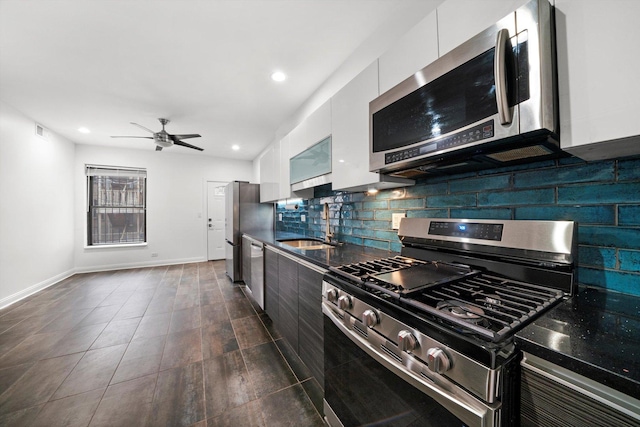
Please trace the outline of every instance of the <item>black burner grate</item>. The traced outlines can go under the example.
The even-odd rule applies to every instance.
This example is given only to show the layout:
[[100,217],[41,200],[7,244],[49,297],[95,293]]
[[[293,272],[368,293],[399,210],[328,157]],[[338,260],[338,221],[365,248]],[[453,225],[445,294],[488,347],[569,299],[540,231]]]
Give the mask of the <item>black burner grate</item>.
[[[478,332],[478,325],[486,330],[483,334],[497,340],[519,329],[531,319],[565,296],[562,291],[508,279],[492,275],[485,274],[451,284],[436,287],[413,295],[411,300],[403,299],[405,303],[464,327],[470,326],[473,331]],[[447,308],[447,304],[467,306],[473,315],[468,318],[457,313],[453,313]],[[480,323],[477,318],[484,319]]]
[[560,290],[544,287],[510,279],[493,274],[482,273],[451,282],[437,284],[421,290],[404,295],[393,286],[374,277],[377,274],[405,269],[418,265],[424,265],[430,262],[399,256],[388,258],[331,268],[336,273],[349,279],[368,292],[381,298],[407,307],[417,314],[429,317],[450,325],[459,332],[474,333],[496,342],[512,334],[542,312],[564,297],[564,293]]
[[368,261],[332,268],[332,270],[337,271],[343,275],[347,275],[358,281],[364,281],[372,275],[404,269],[417,265],[424,265],[426,262],[410,258],[399,256]]

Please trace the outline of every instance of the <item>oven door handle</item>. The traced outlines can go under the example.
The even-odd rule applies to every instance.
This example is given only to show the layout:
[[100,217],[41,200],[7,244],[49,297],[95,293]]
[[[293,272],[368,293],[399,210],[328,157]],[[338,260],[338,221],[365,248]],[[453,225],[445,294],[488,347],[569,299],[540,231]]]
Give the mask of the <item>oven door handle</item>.
[[433,399],[470,427],[491,427],[499,425],[500,404],[493,405],[485,404],[462,389],[446,390],[421,378],[418,374],[411,371],[375,347],[355,332],[347,327],[333,309],[323,302],[322,311],[343,334],[349,338],[361,349],[383,366]]

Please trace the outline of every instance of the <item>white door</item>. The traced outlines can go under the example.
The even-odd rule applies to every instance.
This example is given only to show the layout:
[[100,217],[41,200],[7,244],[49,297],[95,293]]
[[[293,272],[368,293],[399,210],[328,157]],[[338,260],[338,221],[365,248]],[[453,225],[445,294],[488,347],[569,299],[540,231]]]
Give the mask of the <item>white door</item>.
[[225,259],[225,189],[226,183],[220,182],[207,182],[207,228],[208,260],[216,260]]

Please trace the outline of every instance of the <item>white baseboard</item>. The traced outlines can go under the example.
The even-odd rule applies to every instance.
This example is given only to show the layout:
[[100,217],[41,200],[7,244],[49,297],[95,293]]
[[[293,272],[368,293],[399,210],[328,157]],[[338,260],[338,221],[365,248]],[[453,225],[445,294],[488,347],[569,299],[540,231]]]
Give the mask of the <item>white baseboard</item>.
[[198,257],[196,258],[190,258],[139,263],[134,263],[94,266],[71,269],[16,293],[0,299],[0,309],[7,307],[33,294],[49,287],[77,273],[87,273],[116,270],[161,266],[167,265],[186,264],[190,263],[207,262],[206,257]]
[[75,272],[78,273],[89,273],[96,272],[117,270],[139,268],[160,266],[169,265],[184,264],[202,262],[207,262],[206,258],[202,257],[198,257],[196,258],[189,258],[170,260],[164,260],[145,262],[113,264],[111,265],[104,265],[84,267],[76,267]]
[[71,276],[76,273],[76,269],[71,269],[29,287],[6,297],[0,299],[0,310],[11,305],[33,294],[49,287]]

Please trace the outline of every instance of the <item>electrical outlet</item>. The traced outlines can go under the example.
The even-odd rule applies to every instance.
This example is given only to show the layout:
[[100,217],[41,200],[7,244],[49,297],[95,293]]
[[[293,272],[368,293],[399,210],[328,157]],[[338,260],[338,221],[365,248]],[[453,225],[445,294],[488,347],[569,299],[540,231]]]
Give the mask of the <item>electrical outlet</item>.
[[300,220],[301,218],[301,222],[306,222],[306,215],[302,214],[301,213]]
[[159,254],[157,253],[151,253],[151,257],[158,257]]
[[282,213],[279,213],[278,216],[278,221],[282,221],[283,220],[283,216]]
[[392,229],[399,229],[400,221],[400,220],[406,216],[406,214],[404,213],[392,213]]

